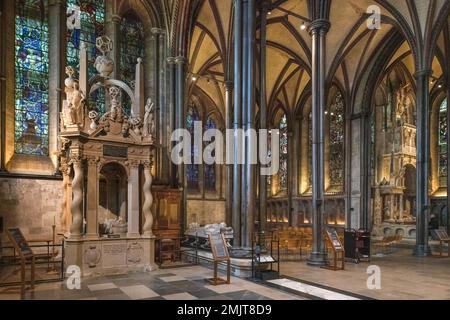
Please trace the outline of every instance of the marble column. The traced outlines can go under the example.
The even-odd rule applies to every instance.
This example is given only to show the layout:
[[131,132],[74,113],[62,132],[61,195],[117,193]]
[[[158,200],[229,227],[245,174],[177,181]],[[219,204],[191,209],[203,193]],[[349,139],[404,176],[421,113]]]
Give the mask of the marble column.
[[414,255],[423,257],[431,255],[431,249],[428,242],[428,225],[429,213],[431,209],[430,205],[429,188],[430,139],[429,121],[430,107],[429,102],[430,98],[429,89],[429,78],[431,74],[431,70],[423,70],[415,73],[417,91],[416,95],[417,99],[417,162],[416,193],[416,245],[413,252]]
[[131,160],[130,162],[128,182],[128,230],[127,237],[133,238],[140,237],[139,229],[140,223],[140,203],[139,176],[139,169],[140,163],[136,160]]
[[66,9],[65,1],[59,0],[50,0],[48,3],[48,8],[49,48],[49,60],[54,63],[49,63],[49,149],[51,159],[56,169],[59,167],[58,162],[58,157],[53,152],[57,150],[59,126],[59,117],[62,104],[62,88],[64,88],[64,76],[63,68],[65,61],[65,46],[60,45],[62,41],[66,39],[66,34],[65,30],[67,29],[66,22],[64,18]]
[[[235,134],[242,125],[242,57],[243,48],[242,44],[243,30],[243,0],[234,0],[234,81],[234,128]],[[240,165],[240,156],[238,152],[240,142],[239,137],[235,135],[233,157],[233,196],[232,219],[232,226],[234,230],[234,246],[241,246],[241,199],[242,165]]]
[[84,174],[83,161],[81,157],[75,155],[71,157],[71,162],[73,166],[74,175],[72,183],[72,188],[73,198],[71,206],[72,219],[72,224],[70,230],[70,239],[76,240],[81,239],[82,235],[83,223],[83,196]]
[[99,182],[98,175],[98,157],[89,157],[87,160],[88,165],[88,169],[87,194],[87,212],[86,216],[87,230],[86,237],[89,239],[95,239],[99,237],[98,230],[98,208],[99,204],[98,193]]
[[[267,16],[270,4],[270,1],[265,1],[261,4],[260,13],[261,20],[260,25],[260,64],[259,62],[260,70],[260,78],[259,85],[260,95],[259,99],[260,103],[260,129],[267,129],[267,114],[266,91],[266,58]],[[267,176],[260,173],[259,177],[259,232],[265,231],[267,219]]]
[[[186,70],[186,65],[187,61],[185,57],[180,56],[175,59],[176,69],[176,98],[175,102],[176,110],[176,128],[181,129],[185,127],[185,104]],[[181,186],[183,188],[181,209],[182,215],[182,229],[186,228],[187,216],[186,218],[187,196],[187,180],[185,174],[185,164],[178,165],[178,186]]]
[[160,35],[163,31],[159,28],[152,28],[151,31],[154,39],[153,42],[153,49],[154,53],[153,57],[154,75],[154,101],[156,113],[155,121],[156,125],[156,136],[155,138],[159,145],[159,146],[156,150],[156,163],[158,164],[156,167],[156,180],[161,182],[162,178],[163,154],[163,152],[161,148],[163,143],[162,139],[162,135],[164,130],[162,124],[164,120],[161,110],[161,106],[159,97],[160,87]]
[[[173,132],[176,128],[176,115],[175,98],[176,92],[175,87],[176,69],[175,58],[169,56],[166,61],[167,61],[168,70],[167,71],[168,75],[167,88],[169,110],[168,111],[170,132]],[[170,176],[171,184],[172,188],[178,188],[177,175],[177,166],[171,161],[170,172]],[[175,142],[171,142],[171,151],[176,144]]]
[[151,211],[153,203],[153,196],[151,191],[153,180],[151,172],[152,165],[150,161],[144,163],[144,177],[145,181],[143,187],[144,202],[143,207],[143,211],[145,222],[143,228],[143,236],[149,238],[155,237],[152,230],[154,220],[152,211]]
[[[233,201],[232,197],[233,191],[233,183],[232,185],[233,177],[233,165],[227,163],[226,166],[226,182],[225,180],[226,186],[225,194],[226,204],[226,222],[228,226],[232,226],[232,215]],[[225,83],[225,94],[226,116],[226,129],[233,129],[233,84],[230,80]],[[226,141],[227,144],[232,142]]]
[[[5,71],[6,55],[4,54],[6,46],[5,42],[6,38],[4,33],[0,31],[0,172],[5,171],[5,146],[6,120],[5,122],[6,114],[6,82]],[[4,7],[5,3],[1,0],[0,7],[0,29],[5,31]]]
[[[256,100],[255,102],[256,88],[256,61],[255,57],[256,47],[256,0],[248,0],[247,18],[246,21],[247,27],[246,31],[247,35],[244,39],[247,47],[246,53],[247,57],[246,60],[247,64],[243,67],[248,70],[244,89],[246,92],[246,100],[243,108],[246,113],[246,129],[250,130],[255,128]],[[258,145],[252,134],[247,136],[246,147],[246,191],[245,200],[246,202],[244,214],[245,218],[244,229],[243,247],[251,248],[255,221],[256,181],[255,178],[255,168],[254,159],[256,156],[254,146]]]
[[312,39],[312,141],[312,171],[313,193],[312,215],[313,225],[313,236],[312,251],[310,256],[307,261],[307,264],[313,266],[324,266],[327,262],[327,254],[325,250],[323,235],[324,231],[324,121],[325,105],[326,101],[325,96],[325,43],[326,35],[330,27],[329,20],[319,19],[312,22],[309,29]]

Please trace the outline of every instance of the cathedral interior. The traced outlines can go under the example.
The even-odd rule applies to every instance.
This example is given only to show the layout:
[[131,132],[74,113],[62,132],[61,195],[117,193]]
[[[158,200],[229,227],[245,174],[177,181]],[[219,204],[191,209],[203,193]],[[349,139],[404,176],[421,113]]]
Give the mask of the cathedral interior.
[[[450,299],[448,277],[449,259],[431,259],[449,247],[450,223],[448,189],[450,185],[449,138],[450,112],[447,101],[450,96],[450,1],[442,0],[0,0],[0,248],[0,299],[16,296],[2,293],[2,283],[19,282],[17,250],[12,253],[11,230],[20,230],[32,249],[38,265],[36,279],[45,282],[49,267],[64,280],[68,266],[79,266],[79,273],[86,279],[111,273],[147,272],[138,276],[132,273],[133,281],[141,281],[144,276],[164,282],[164,264],[197,263],[184,271],[165,272],[191,282],[186,274],[209,275],[212,263],[209,233],[223,233],[230,256],[233,276],[254,300],[262,297],[291,300],[298,298],[292,293],[282,292],[283,283],[270,290],[243,279],[253,278],[255,242],[266,248],[278,263],[278,273],[346,291],[349,298]],[[227,130],[264,130],[278,139],[279,169],[272,175],[261,174],[264,163],[252,164],[248,153],[242,163],[196,161],[209,143],[194,144],[195,134],[202,136],[215,129],[224,135]],[[366,289],[366,265],[348,262],[345,271],[323,270],[333,258],[333,233],[347,245],[347,232],[370,237],[371,264],[379,265],[383,273],[383,290]],[[193,136],[182,156],[188,163],[174,163],[172,155],[176,147],[172,132],[181,129]],[[225,136],[225,157],[237,160],[236,136]],[[58,289],[60,296],[25,293],[25,298],[62,299],[66,289]],[[412,289],[398,289],[394,283],[400,278],[412,282]],[[129,298],[150,297],[143,292],[121,289]],[[248,151],[258,142],[250,134],[242,142]],[[196,293],[174,292],[173,299]],[[426,284],[433,277],[440,285]],[[84,296],[96,290],[82,289]],[[160,296],[156,288],[147,289]]]

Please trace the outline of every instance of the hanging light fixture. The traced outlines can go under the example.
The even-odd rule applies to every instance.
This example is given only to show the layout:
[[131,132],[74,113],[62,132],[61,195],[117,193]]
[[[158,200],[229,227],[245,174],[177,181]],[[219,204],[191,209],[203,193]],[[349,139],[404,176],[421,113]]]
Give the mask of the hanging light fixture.
[[301,27],[299,28],[303,31],[306,30],[306,25],[304,21],[303,20]]

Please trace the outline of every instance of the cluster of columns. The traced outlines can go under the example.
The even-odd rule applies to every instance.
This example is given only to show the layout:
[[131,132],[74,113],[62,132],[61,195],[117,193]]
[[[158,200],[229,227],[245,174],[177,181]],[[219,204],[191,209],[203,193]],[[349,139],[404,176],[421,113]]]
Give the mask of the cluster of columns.
[[[256,0],[234,0],[234,6],[235,10],[234,15],[234,128],[235,132],[240,129],[246,130],[254,128],[255,112],[255,79],[255,60],[256,42],[255,38],[256,30]],[[257,142],[250,134],[241,141],[239,136],[235,134],[234,147],[232,206],[232,223],[235,233],[235,245],[246,248],[251,247],[255,220],[256,185],[255,180],[255,169],[251,162],[252,148]],[[239,144],[245,152],[245,161],[240,161]]]

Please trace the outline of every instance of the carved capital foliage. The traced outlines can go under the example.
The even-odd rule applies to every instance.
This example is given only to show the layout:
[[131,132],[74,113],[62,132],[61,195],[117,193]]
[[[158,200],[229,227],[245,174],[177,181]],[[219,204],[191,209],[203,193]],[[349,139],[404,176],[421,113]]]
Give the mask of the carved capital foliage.
[[147,161],[142,161],[142,164],[146,170],[151,170],[153,165],[153,161],[151,160]]

